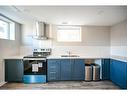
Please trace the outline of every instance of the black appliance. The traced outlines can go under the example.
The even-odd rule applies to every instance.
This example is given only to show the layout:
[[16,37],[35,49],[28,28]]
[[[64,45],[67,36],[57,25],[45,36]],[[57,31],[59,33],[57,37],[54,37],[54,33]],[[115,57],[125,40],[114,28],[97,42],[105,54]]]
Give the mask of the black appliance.
[[28,56],[24,56],[23,60],[24,68],[24,74],[23,79],[24,83],[45,83],[47,79],[46,80],[47,74],[47,63],[46,59],[48,55],[49,56],[51,52],[51,49],[34,49],[33,54]]

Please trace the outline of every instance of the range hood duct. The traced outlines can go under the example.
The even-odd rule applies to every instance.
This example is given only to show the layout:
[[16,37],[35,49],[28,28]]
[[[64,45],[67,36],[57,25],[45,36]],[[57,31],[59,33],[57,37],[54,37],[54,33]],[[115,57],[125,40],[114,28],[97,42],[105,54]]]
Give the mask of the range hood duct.
[[40,40],[44,40],[48,39],[47,35],[46,34],[46,23],[39,21],[37,22],[36,23],[36,34],[33,38]]

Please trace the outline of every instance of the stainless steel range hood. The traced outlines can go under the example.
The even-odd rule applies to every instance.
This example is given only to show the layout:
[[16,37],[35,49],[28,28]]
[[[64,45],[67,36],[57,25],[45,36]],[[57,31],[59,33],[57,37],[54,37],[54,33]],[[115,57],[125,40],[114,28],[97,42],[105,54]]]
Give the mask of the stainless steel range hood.
[[39,40],[44,40],[48,39],[47,35],[46,34],[46,23],[42,22],[43,21],[40,21],[36,22],[36,32],[35,36],[32,37]]

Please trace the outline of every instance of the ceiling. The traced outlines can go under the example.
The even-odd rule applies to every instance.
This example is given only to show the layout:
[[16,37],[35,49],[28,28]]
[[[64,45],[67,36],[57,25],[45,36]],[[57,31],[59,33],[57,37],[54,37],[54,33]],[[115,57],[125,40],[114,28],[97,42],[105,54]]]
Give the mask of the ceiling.
[[[8,9],[12,11],[14,11],[15,15],[17,12],[17,16],[20,16],[25,19],[25,18],[33,20],[40,20],[44,21],[48,23],[55,24],[61,24],[78,25],[96,25],[107,26],[111,26],[127,19],[127,6],[9,6]],[[6,9],[7,11],[7,7],[6,5]],[[19,14],[21,15],[18,15]]]

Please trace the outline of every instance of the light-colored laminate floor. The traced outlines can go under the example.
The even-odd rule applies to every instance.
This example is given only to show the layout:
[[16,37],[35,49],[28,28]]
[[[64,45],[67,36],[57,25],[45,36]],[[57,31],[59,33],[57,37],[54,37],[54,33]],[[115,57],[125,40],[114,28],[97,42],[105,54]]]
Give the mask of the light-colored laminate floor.
[[16,83],[7,83],[5,84],[1,87],[0,88],[2,90],[15,90],[15,89],[19,90],[19,89],[23,90],[27,89],[25,90],[32,90],[36,89],[34,90],[39,89],[37,90],[46,89],[85,89],[83,90],[87,89],[91,89],[92,90],[97,89],[101,90],[99,89],[112,89],[110,90],[120,89],[120,88],[110,81],[99,81],[95,82],[91,81],[92,82],[78,81],[58,81],[56,82],[50,82],[42,84],[32,84]]

